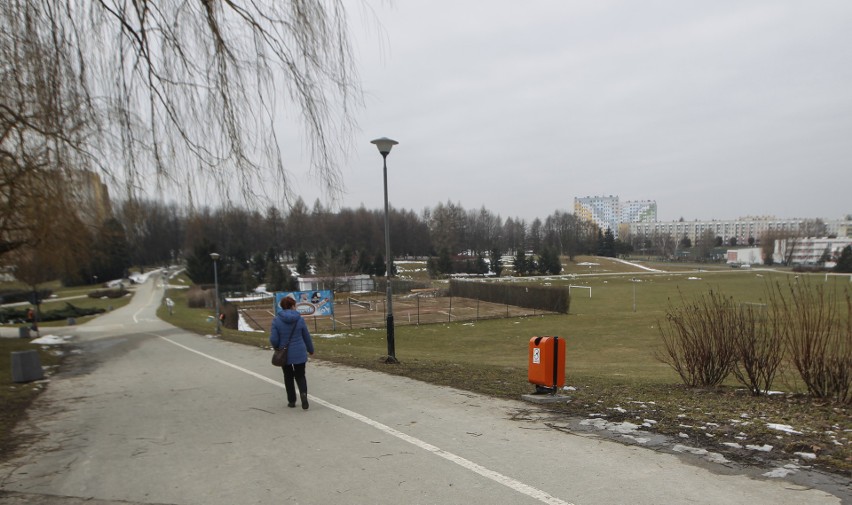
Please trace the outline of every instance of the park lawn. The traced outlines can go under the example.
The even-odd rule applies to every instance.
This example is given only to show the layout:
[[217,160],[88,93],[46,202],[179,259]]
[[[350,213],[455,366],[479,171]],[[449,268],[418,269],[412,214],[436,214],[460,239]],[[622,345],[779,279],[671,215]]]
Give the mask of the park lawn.
[[[90,286],[63,287],[57,282],[40,285],[53,291],[53,296],[43,301],[41,305],[41,311],[46,312],[64,308],[68,304],[84,309],[93,308],[103,309],[107,311],[116,309],[127,305],[132,297],[132,293],[120,298],[92,298],[87,295],[91,292],[105,288]],[[58,327],[67,325],[67,320],[58,320],[56,321],[43,321],[39,323],[39,327]],[[76,324],[81,324],[93,319],[98,316],[85,316],[76,318]],[[18,287],[13,283],[4,283],[2,287]],[[10,323],[5,326],[20,326],[20,323]]]

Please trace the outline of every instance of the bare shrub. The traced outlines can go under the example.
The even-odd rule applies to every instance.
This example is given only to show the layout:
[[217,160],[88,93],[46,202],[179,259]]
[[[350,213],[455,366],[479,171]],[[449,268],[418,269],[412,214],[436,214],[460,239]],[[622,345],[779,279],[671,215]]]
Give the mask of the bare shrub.
[[838,296],[821,285],[812,286],[806,281],[797,281],[788,285],[786,289],[779,285],[772,292],[772,303],[778,306],[784,314],[782,332],[789,357],[811,395],[818,398],[831,398],[846,404],[852,402],[852,332],[852,306],[848,288],[845,292],[846,304],[846,320],[841,316]]
[[683,308],[670,305],[666,315],[667,327],[659,323],[660,331],[664,347],[656,352],[656,358],[672,367],[679,375],[685,384],[691,387],[703,386],[707,387],[716,386],[725,380],[730,373],[736,357],[734,342],[735,341],[737,320],[735,306],[730,299],[712,291],[708,294],[690,303],[684,302]]
[[786,323],[783,314],[777,305],[773,305],[768,308],[751,305],[742,305],[736,309],[736,332],[733,344],[736,352],[736,360],[732,371],[739,382],[748,388],[753,395],[757,396],[770,390],[784,356],[784,340],[782,334],[783,328]]
[[213,307],[215,300],[214,290],[206,290],[196,286],[192,286],[187,293],[187,304],[189,308],[208,308]]

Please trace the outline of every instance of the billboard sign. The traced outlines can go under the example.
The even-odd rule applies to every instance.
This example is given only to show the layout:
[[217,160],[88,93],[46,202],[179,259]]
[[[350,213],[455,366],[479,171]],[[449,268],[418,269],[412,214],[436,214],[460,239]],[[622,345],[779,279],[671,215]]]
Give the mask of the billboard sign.
[[296,304],[295,309],[303,316],[333,316],[333,291],[329,290],[314,290],[310,291],[275,292],[274,307],[276,316],[281,311],[280,304],[281,299],[288,296],[296,300]]

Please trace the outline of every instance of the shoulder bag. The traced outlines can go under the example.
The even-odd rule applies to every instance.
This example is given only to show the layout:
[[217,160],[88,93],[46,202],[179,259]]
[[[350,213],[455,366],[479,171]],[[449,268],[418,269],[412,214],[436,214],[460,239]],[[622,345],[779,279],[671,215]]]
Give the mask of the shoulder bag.
[[286,345],[281,346],[275,350],[272,359],[272,365],[278,367],[284,366],[287,362],[288,352],[288,348],[293,335],[298,324],[298,320],[295,321]]

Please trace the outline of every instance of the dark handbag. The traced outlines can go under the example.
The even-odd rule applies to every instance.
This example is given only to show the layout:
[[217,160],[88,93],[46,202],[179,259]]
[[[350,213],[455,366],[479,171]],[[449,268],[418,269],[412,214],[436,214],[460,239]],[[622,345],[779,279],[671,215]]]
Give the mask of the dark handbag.
[[275,350],[271,361],[273,366],[280,367],[286,365],[287,361],[288,353],[288,348],[294,332],[299,321],[296,321],[291,332],[286,345],[280,347]]

